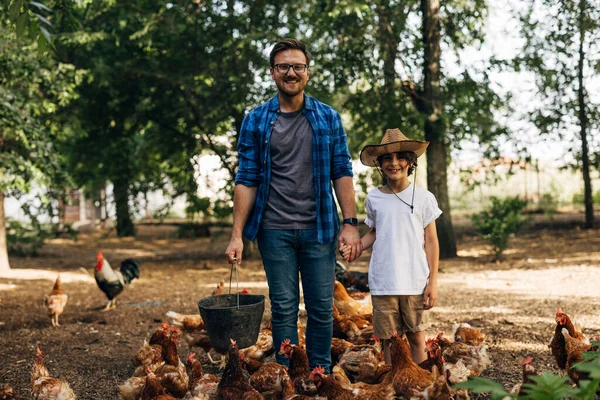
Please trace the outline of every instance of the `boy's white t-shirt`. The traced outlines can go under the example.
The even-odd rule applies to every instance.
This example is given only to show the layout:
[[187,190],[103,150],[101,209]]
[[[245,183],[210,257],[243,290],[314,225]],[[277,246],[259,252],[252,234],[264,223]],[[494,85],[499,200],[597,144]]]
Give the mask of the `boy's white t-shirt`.
[[[437,219],[442,213],[433,194],[424,189],[415,186],[414,201],[414,211],[411,215],[411,208],[402,202],[393,194],[387,194],[376,188],[370,191],[366,199],[366,206],[367,216],[365,223],[371,228],[376,228],[376,239],[373,246],[369,270],[369,282],[370,292],[374,295],[418,295],[423,293],[429,276],[429,268],[424,247],[424,230],[427,225]],[[413,186],[412,182],[407,188],[396,194],[408,204],[412,204]]]

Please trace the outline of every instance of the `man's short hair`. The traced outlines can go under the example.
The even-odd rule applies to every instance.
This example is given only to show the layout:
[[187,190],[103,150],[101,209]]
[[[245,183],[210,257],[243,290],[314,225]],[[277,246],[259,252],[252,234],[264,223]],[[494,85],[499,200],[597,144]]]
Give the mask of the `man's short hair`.
[[275,60],[275,56],[279,53],[286,50],[291,50],[293,49],[302,51],[305,56],[306,60],[306,64],[310,66],[311,56],[310,52],[307,50],[306,45],[302,42],[296,39],[291,38],[287,38],[282,40],[275,44],[270,54],[270,66],[274,67]]

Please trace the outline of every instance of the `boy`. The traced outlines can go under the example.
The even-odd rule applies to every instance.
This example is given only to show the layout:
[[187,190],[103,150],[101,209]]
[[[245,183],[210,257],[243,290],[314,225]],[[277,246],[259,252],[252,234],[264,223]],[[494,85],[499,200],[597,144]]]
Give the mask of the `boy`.
[[[426,359],[424,331],[427,327],[424,311],[433,308],[437,299],[437,282],[439,250],[435,221],[441,214],[435,198],[429,191],[417,187],[408,180],[417,165],[417,158],[425,152],[429,142],[410,140],[397,129],[387,129],[380,145],[367,145],[361,152],[360,157],[362,164],[380,169],[383,179],[383,185],[370,191],[366,200],[367,217],[365,223],[372,229],[360,239],[363,250],[373,247],[369,269],[369,285],[372,296],[374,328],[374,334],[384,340],[384,355],[386,363],[391,363],[388,343],[393,331],[406,334],[409,341],[414,362],[419,363]],[[349,251],[344,246],[341,251],[345,258]]]

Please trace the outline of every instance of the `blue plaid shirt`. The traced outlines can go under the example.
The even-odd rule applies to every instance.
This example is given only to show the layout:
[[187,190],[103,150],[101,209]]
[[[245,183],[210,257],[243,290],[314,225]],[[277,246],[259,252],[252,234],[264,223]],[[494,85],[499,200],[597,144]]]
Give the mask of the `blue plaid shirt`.
[[[317,215],[317,239],[319,243],[331,243],[335,238],[339,229],[339,220],[333,196],[332,180],[336,180],[345,176],[353,177],[346,134],[342,125],[340,115],[331,107],[305,94],[303,113],[311,125],[313,132],[313,145],[312,150],[314,185]],[[258,186],[256,202],[250,214],[243,231],[244,236],[250,240],[254,240],[259,230],[269,194],[271,171],[270,141],[273,125],[279,114],[279,97],[275,97],[254,109],[244,118],[239,136],[238,147],[239,168],[234,183],[250,187]]]

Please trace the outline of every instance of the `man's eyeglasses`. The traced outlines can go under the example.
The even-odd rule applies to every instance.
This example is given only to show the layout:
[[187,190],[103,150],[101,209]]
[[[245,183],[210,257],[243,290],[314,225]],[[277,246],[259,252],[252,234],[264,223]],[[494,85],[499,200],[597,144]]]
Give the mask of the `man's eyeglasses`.
[[300,74],[306,72],[307,68],[307,64],[291,64],[284,63],[280,64],[275,64],[274,67],[279,73],[288,73],[291,67],[292,69],[293,67],[294,72]]

